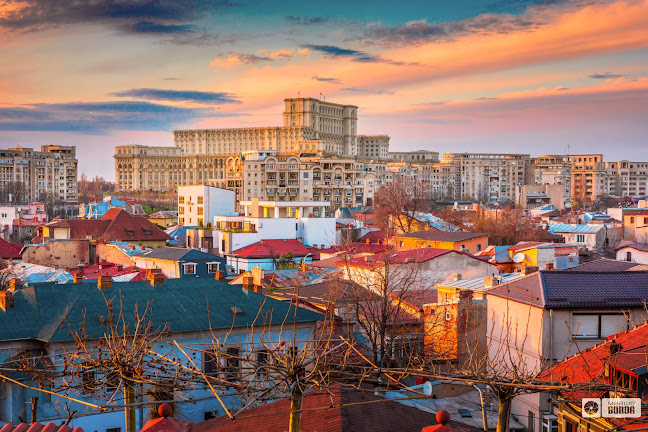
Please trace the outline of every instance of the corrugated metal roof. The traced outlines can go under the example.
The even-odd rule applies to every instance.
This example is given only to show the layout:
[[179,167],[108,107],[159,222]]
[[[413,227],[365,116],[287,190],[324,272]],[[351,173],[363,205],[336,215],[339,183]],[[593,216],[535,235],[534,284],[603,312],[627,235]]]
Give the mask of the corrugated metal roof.
[[549,224],[548,227],[549,231],[555,233],[595,233],[602,229],[603,229],[603,225],[595,224]]
[[[484,289],[484,276],[479,278],[475,278],[456,281],[445,282],[437,284],[437,286],[450,287],[473,290],[480,290]],[[499,275],[501,279],[500,283],[507,283],[515,280],[525,275],[520,272],[516,273],[506,273]]]
[[28,284],[47,282],[60,283],[66,283],[73,280],[73,278],[71,274],[65,270],[58,270],[50,267],[29,263],[22,262],[11,267],[12,276]]

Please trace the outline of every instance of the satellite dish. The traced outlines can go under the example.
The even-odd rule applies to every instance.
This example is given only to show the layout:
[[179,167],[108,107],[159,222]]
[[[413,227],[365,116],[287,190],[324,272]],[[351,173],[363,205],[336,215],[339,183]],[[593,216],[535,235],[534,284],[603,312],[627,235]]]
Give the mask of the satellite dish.
[[430,381],[426,381],[423,386],[423,390],[424,394],[429,396],[432,395],[432,384]]
[[516,253],[513,257],[513,261],[517,263],[520,263],[524,261],[525,257],[524,253],[523,253],[519,252],[521,253]]

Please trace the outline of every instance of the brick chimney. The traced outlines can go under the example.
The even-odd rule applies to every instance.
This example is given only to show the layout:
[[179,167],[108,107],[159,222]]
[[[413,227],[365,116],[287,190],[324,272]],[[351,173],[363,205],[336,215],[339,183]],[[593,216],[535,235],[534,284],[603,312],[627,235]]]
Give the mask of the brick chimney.
[[150,281],[152,286],[155,286],[163,284],[164,279],[162,273],[160,269],[149,269],[147,272],[146,279]]
[[7,310],[12,309],[13,309],[14,305],[14,293],[11,291],[6,290],[4,291],[0,291],[0,309],[1,309],[6,312]]
[[622,345],[615,340],[617,339],[613,339],[609,344],[608,346],[609,354],[611,355],[618,354],[622,349]]
[[23,284],[21,279],[13,278],[9,281],[9,291],[13,292],[14,291],[19,288],[22,287]]
[[255,290],[254,289],[254,277],[252,276],[245,276],[242,278],[243,284],[243,288],[249,291]]
[[221,270],[219,270],[215,272],[215,279],[217,280],[221,280],[221,281],[225,279],[225,272]]
[[83,281],[84,277],[83,273],[82,272],[78,272],[73,275],[73,283],[80,283]]
[[100,289],[111,288],[112,284],[112,279],[110,276],[106,275],[100,275],[98,278],[98,288]]
[[529,275],[538,272],[539,268],[536,266],[525,266],[522,270],[523,275]]
[[79,262],[78,266],[77,267],[77,273],[83,276],[85,267],[85,264],[83,262]]

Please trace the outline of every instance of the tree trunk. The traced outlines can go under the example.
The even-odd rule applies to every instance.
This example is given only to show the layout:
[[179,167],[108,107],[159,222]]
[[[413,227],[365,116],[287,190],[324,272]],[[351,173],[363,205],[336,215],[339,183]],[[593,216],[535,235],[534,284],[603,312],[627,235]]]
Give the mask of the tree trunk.
[[497,425],[496,432],[509,432],[509,421],[510,415],[511,399],[506,399],[499,399],[499,406],[498,421]]
[[136,423],[136,407],[134,406],[135,402],[135,384],[127,380],[124,384],[124,393],[126,404],[130,406],[125,406],[125,412],[126,432],[137,432]]
[[300,424],[302,408],[303,394],[296,384],[291,394],[291,399],[289,432],[300,432]]

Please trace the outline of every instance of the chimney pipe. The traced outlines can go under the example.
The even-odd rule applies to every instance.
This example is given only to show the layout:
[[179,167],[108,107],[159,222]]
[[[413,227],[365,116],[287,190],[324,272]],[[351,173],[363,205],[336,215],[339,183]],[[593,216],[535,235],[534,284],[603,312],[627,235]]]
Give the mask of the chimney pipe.
[[6,290],[4,291],[0,291],[0,309],[1,309],[6,312],[6,311],[14,308],[14,294],[12,291]]
[[219,270],[215,272],[215,280],[219,280],[221,281],[225,279],[225,272],[221,270]]
[[245,276],[242,278],[243,282],[243,288],[249,291],[253,291],[254,289],[254,280],[253,276]]

